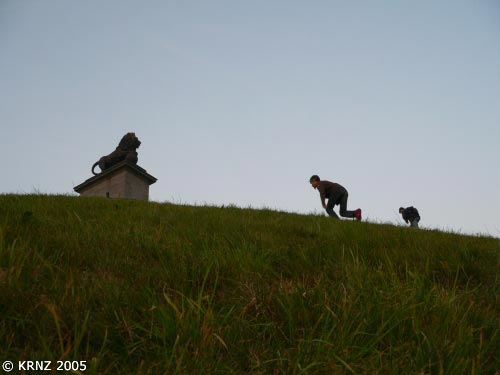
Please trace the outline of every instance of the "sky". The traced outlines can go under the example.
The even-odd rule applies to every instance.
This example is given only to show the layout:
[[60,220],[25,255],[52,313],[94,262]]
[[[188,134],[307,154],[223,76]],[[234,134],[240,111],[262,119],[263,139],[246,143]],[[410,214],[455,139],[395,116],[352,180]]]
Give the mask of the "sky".
[[72,188],[90,177],[92,163],[114,150],[124,133],[132,131],[140,138],[139,164],[159,180],[150,187],[150,200],[187,204],[236,205],[242,207],[267,208],[300,213],[323,213],[318,193],[308,184],[311,174],[344,185],[349,192],[349,209],[362,208],[365,220],[403,224],[397,208],[413,205],[421,211],[421,227],[500,237],[500,4],[497,0],[352,1],[254,0],[200,1],[0,0],[0,157],[2,161],[0,193],[75,194]]

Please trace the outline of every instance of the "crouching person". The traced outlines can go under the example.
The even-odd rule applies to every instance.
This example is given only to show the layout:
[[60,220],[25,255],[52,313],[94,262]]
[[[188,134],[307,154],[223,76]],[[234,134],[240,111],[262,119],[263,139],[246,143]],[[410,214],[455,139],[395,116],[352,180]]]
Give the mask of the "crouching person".
[[419,226],[420,216],[418,210],[412,206],[406,208],[400,207],[399,209],[399,213],[403,215],[402,216],[404,220],[407,224],[410,223],[410,226],[416,228],[420,227]]
[[[330,217],[339,218],[333,209],[335,205],[340,205],[339,213],[343,217],[350,218],[354,218],[359,221],[363,218],[361,216],[362,212],[359,208],[353,211],[347,210],[348,191],[340,184],[324,180],[320,180],[319,176],[313,175],[310,179],[311,186],[319,191],[322,205]],[[324,203],[326,198],[328,198],[328,204]]]

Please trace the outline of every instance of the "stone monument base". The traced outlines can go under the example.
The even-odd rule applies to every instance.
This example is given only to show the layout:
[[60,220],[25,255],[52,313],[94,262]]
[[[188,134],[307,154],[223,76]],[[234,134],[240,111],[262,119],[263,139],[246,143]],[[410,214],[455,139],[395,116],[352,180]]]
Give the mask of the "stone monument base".
[[135,164],[129,163],[124,161],[119,163],[97,175],[74,187],[74,191],[78,192],[82,196],[95,197],[124,198],[142,200],[149,200],[149,186],[158,180],[149,174],[142,168]]

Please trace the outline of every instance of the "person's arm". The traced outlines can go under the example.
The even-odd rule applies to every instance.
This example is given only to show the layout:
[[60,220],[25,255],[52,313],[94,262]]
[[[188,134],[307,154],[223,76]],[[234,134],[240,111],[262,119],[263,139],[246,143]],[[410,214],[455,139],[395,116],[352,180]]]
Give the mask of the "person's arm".
[[320,194],[320,198],[322,205],[323,208],[326,209],[325,196],[325,191],[323,186],[319,185],[318,188],[317,188]]
[[408,217],[407,213],[408,215],[407,209],[405,209],[404,211],[403,209],[402,216],[404,220],[408,225],[409,222]]

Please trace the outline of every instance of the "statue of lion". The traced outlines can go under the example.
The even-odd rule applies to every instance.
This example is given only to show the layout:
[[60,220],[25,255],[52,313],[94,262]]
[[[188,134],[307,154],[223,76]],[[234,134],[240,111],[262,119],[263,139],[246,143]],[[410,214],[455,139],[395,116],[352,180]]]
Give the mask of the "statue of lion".
[[97,166],[101,169],[101,173],[105,170],[117,164],[122,161],[126,161],[137,165],[138,158],[138,154],[136,150],[140,145],[141,143],[134,133],[128,133],[123,136],[117,148],[110,154],[106,156],[101,157],[92,167],[92,172],[95,176],[99,174],[94,172],[95,167]]

